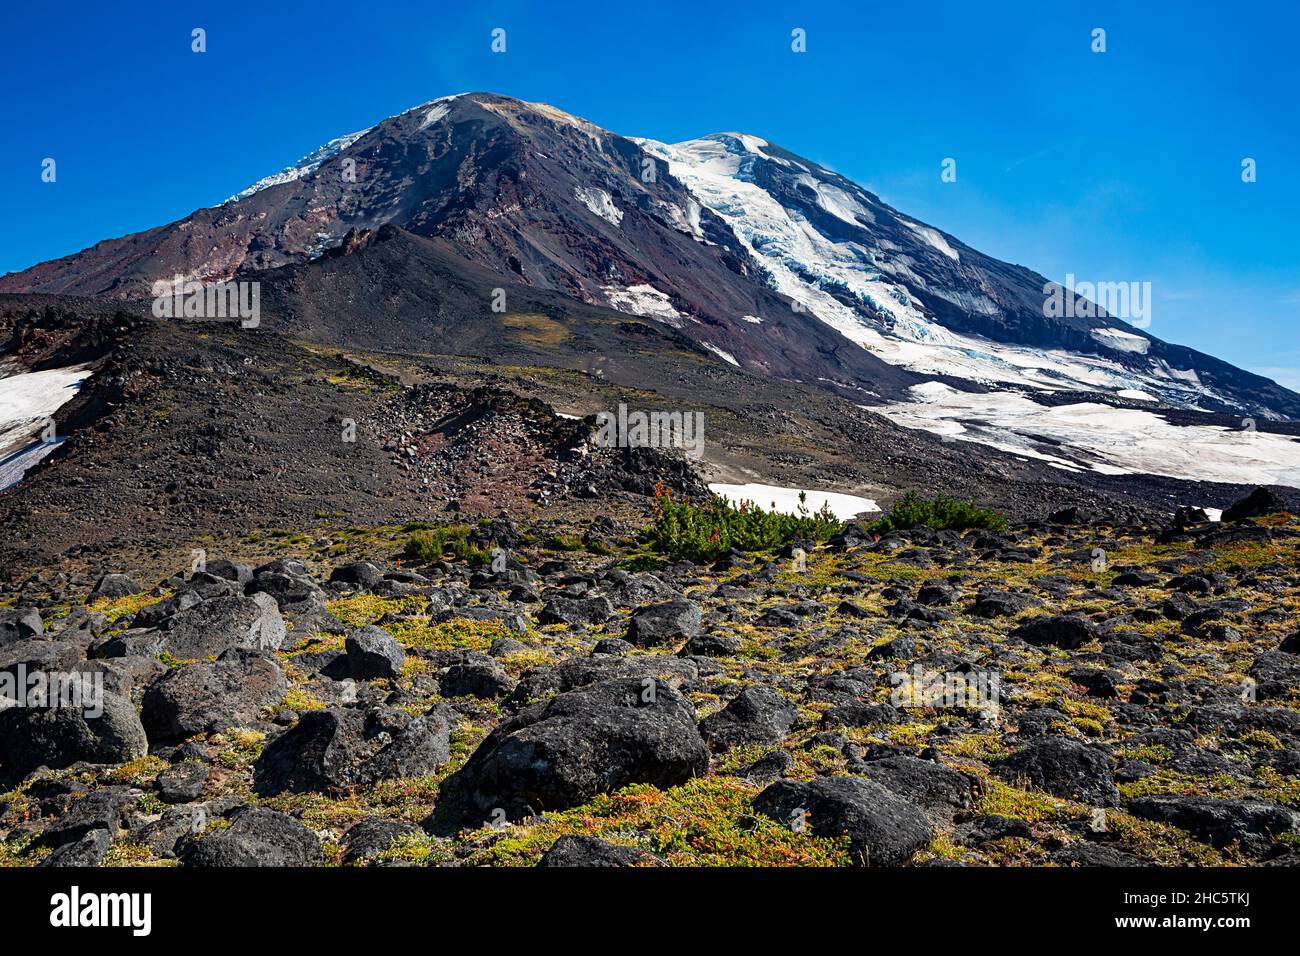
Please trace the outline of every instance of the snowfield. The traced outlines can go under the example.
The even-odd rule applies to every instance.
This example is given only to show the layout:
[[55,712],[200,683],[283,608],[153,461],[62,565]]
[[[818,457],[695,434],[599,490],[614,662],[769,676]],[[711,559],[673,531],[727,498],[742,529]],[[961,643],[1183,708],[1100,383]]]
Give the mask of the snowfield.
[[0,490],[17,483],[26,471],[51,452],[61,439],[51,442],[42,441],[40,434],[47,420],[61,407],[75,396],[81,384],[92,373],[79,367],[31,372],[19,372],[0,379]]
[[1098,402],[1048,406],[1016,393],[966,393],[935,381],[910,388],[914,401],[870,408],[899,424],[960,440],[977,441],[1023,457],[1039,459],[1066,470],[1116,474],[1144,473],[1193,480],[1300,486],[1300,442],[1283,435],[1211,425],[1173,425],[1151,410],[1115,408]]

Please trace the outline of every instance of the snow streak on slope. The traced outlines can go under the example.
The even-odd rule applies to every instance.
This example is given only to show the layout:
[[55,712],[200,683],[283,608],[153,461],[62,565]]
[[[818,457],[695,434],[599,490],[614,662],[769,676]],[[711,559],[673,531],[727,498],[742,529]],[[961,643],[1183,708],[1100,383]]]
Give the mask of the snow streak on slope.
[[[755,181],[755,164],[767,160],[792,165],[763,151],[766,142],[741,134],[720,134],[671,145],[650,140],[636,140],[645,150],[668,163],[670,172],[729,224],[743,243],[769,271],[771,285],[849,339],[889,362],[925,374],[949,375],[988,385],[1010,385],[1048,390],[1145,391],[1176,404],[1189,404],[1206,391],[1179,370],[1155,367],[1145,375],[1107,357],[1013,345],[948,330],[931,316],[897,277],[909,271],[905,255],[893,256],[864,242],[831,239],[797,209],[784,204]],[[814,196],[818,207],[850,225],[864,227],[876,220],[866,193],[856,196],[808,171],[797,174],[794,181]],[[1146,352],[1147,339],[1115,328],[1094,335],[1099,345],[1124,356]],[[937,230],[904,218],[898,219],[922,241],[954,263],[961,257]],[[966,309],[992,311],[992,302],[970,296]],[[855,306],[842,302],[846,291]]]
[[731,227],[743,244],[769,269],[773,288],[794,300],[852,341],[869,348],[880,340],[879,332],[856,312],[823,290],[823,285],[848,287],[870,311],[883,313],[889,323],[910,327],[918,338],[946,337],[948,332],[929,323],[904,287],[888,282],[868,260],[866,249],[854,243],[836,243],[826,238],[798,213],[785,208],[763,188],[747,180],[755,160],[764,157],[754,139],[733,134],[720,135],[670,146],[650,140],[637,140],[646,151],[668,162],[670,173],[688,186],[700,201],[718,213]]
[[264,178],[225,200],[221,205],[225,205],[245,198],[269,187],[296,180],[317,170],[324,161],[349,147],[372,129],[368,128],[363,130],[331,140],[294,164],[270,176]]

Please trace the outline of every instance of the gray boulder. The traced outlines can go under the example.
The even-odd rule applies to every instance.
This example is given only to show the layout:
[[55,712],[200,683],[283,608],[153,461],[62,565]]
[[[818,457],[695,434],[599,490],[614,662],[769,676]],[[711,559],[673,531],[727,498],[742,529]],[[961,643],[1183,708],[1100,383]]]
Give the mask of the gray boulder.
[[1053,615],[1037,617],[1023,623],[1012,632],[1012,636],[1036,646],[1053,646],[1065,649],[1074,649],[1094,639],[1097,635],[1096,627],[1093,623],[1078,615]]
[[352,677],[359,680],[384,679],[393,679],[400,676],[405,659],[405,653],[400,645],[388,632],[374,625],[366,625],[348,635],[345,646],[349,671]]
[[1233,800],[1199,796],[1147,796],[1132,800],[1126,809],[1135,816],[1171,825],[1190,833],[1199,840],[1220,848],[1239,842],[1246,850],[1257,852],[1266,848],[1281,835],[1295,833],[1300,827],[1300,814],[1290,809],[1269,801],[1253,799]]
[[37,609],[28,607],[0,610],[0,647],[41,636],[44,632],[44,627],[40,613]]
[[714,751],[725,751],[735,747],[759,745],[776,745],[786,738],[797,717],[797,707],[778,692],[769,687],[753,686],[744,689],[721,710],[701,722],[699,731]]
[[229,827],[213,829],[190,843],[182,858],[185,865],[193,867],[295,867],[323,864],[324,858],[321,843],[315,833],[293,817],[276,811],[258,808],[248,808],[234,814]]
[[259,711],[283,702],[287,688],[284,674],[275,655],[256,650],[234,649],[224,653],[214,662],[202,662],[174,668],[148,688],[143,696],[141,719],[152,741],[180,741],[190,736],[253,723],[259,719]]
[[86,709],[16,706],[0,711],[0,786],[10,786],[41,766],[60,769],[80,761],[104,764],[120,764],[143,756],[147,749],[147,739],[139,718],[128,700],[105,690],[102,702],[102,712],[88,716]]
[[339,707],[304,713],[298,724],[271,743],[254,764],[254,791],[265,795],[286,792],[330,792],[371,784],[382,780],[431,774],[448,761],[450,755],[449,724],[441,714],[433,712],[423,717],[413,717],[400,710],[378,707],[365,711],[353,708]]
[[219,597],[202,601],[167,618],[160,625],[164,650],[179,659],[190,660],[214,657],[232,648],[256,649],[273,651],[280,649],[286,632],[284,621],[274,599],[261,593],[248,596]]
[[666,866],[665,862],[659,857],[645,850],[613,844],[588,835],[568,834],[559,838],[543,855],[537,864],[539,868]]
[[994,774],[1014,785],[1032,787],[1056,796],[1095,806],[1118,806],[1119,795],[1113,778],[1110,759],[1103,751],[1072,740],[1061,738],[1048,738],[1036,741],[994,766]]
[[702,616],[699,605],[685,598],[678,598],[663,603],[642,607],[633,613],[628,625],[627,640],[632,644],[645,647],[687,641],[699,634]]
[[497,727],[482,743],[462,768],[444,783],[437,813],[441,821],[478,826],[500,809],[508,819],[520,819],[541,811],[566,809],[636,782],[663,787],[677,786],[708,769],[708,752],[696,728],[694,707],[663,680],[624,678],[599,682],[531,706]]
[[86,603],[90,603],[107,598],[114,599],[136,594],[143,589],[125,574],[109,573],[100,577],[87,597]]
[[933,830],[926,816],[912,802],[871,780],[858,777],[820,777],[810,782],[778,781],[768,786],[754,801],[755,810],[785,825],[795,828],[806,827],[813,835],[823,837],[848,836],[853,860],[861,866],[893,866],[903,864],[933,839]]

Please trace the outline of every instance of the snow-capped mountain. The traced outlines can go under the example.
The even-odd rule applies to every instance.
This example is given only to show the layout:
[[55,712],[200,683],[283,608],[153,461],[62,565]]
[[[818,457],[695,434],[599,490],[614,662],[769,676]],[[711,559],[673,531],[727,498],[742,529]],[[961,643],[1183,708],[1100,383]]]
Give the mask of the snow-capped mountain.
[[[725,132],[678,144],[624,138],[552,107],[490,94],[465,94],[437,99],[328,144],[292,166],[180,221],[0,278],[0,291],[148,297],[154,281],[180,275],[203,282],[257,274],[276,288],[278,273],[349,248],[344,241],[387,225],[435,241],[440,271],[466,262],[506,280],[663,324],[726,363],[756,374],[819,383],[909,427],[990,445],[1067,470],[1115,473],[1138,471],[1209,480],[1267,480],[1300,485],[1300,445],[1267,423],[1300,420],[1300,397],[1263,378],[1130,326],[1024,267],[998,261],[893,208],[843,177],[751,134]],[[419,349],[418,326],[402,326],[394,344]],[[311,285],[294,271],[297,290]]]

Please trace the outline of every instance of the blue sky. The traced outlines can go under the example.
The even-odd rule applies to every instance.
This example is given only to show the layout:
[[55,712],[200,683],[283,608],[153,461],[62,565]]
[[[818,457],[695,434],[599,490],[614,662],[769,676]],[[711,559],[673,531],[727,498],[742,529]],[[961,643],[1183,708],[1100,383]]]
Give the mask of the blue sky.
[[[1151,281],[1155,298],[1150,331],[1300,387],[1300,126],[1298,122],[1300,9],[1293,3],[1150,2],[687,3],[426,2],[262,4],[141,1],[123,5],[79,2],[9,5],[0,14],[0,87],[6,94],[0,133],[0,274],[172,220],[220,200],[335,137],[445,93],[488,90],[553,104],[617,132],[674,141],[723,130],[751,132],[839,171],[897,207],[982,250],[1059,280]],[[789,32],[799,26],[807,32],[807,53],[791,53]],[[939,166],[947,156],[957,160],[957,183],[942,183]],[[208,52],[190,52],[192,28],[207,30]],[[1257,160],[1258,182],[1241,182],[1242,158]],[[39,179],[45,156],[58,161],[56,184]],[[490,52],[490,32],[506,29],[507,53]],[[1106,29],[1107,52],[1091,52],[1091,30]]]

